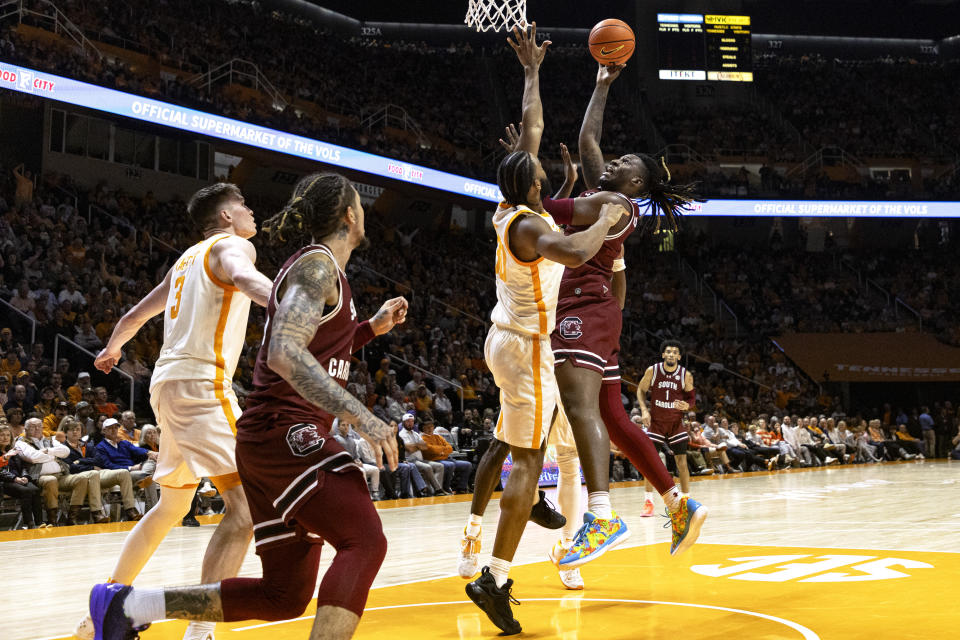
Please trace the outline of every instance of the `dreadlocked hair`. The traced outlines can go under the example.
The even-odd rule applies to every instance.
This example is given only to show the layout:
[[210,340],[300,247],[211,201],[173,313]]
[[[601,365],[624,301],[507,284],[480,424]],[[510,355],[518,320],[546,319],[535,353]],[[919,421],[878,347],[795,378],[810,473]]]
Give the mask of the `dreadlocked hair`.
[[333,173],[319,173],[305,176],[296,185],[290,199],[283,209],[265,222],[263,226],[272,244],[282,244],[295,240],[308,241],[312,239],[319,240],[337,231],[343,224],[342,215],[353,202],[353,188],[349,180],[341,175]]
[[[662,221],[664,218],[671,229],[676,232],[679,228],[680,218],[684,213],[693,209],[693,203],[706,201],[695,195],[696,183],[681,184],[670,184],[671,174],[663,158],[656,159],[646,154],[636,154],[641,160],[648,170],[649,191],[644,195],[649,204],[649,213],[655,223],[654,233],[658,233],[661,228]],[[652,223],[644,221],[644,225],[647,229]]]
[[536,179],[536,170],[535,157],[527,151],[514,151],[507,155],[498,166],[497,175],[497,182],[506,203],[516,206],[526,204],[530,188]]

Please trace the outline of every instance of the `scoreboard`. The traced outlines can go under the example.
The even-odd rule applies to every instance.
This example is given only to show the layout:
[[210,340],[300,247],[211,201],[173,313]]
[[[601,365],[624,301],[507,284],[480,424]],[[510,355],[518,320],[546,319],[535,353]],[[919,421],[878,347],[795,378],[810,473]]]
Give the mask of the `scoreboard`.
[[659,13],[657,17],[658,22],[659,76],[662,80],[725,81],[749,82],[753,80],[750,17],[736,15],[682,14]]

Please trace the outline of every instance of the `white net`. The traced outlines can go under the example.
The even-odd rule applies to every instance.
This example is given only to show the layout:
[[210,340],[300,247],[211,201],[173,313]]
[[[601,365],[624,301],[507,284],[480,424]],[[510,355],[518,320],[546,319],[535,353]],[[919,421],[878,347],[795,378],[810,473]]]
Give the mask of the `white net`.
[[464,22],[469,26],[475,28],[478,32],[491,30],[495,31],[510,30],[515,26],[526,24],[526,0],[469,0],[468,9]]

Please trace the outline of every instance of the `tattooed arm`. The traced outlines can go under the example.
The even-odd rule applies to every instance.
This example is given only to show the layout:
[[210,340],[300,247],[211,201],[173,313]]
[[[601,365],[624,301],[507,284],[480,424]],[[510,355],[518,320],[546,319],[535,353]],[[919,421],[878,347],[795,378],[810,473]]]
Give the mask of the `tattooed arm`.
[[604,159],[599,143],[601,137],[603,117],[606,101],[611,83],[616,79],[622,70],[624,66],[608,66],[600,65],[597,76],[596,85],[583,119],[578,142],[584,181],[588,189],[595,189],[598,185],[600,176],[604,170]]
[[397,468],[397,446],[388,426],[368,411],[364,404],[339,385],[309,351],[308,346],[316,332],[326,306],[336,304],[339,293],[339,278],[337,268],[329,257],[322,253],[316,252],[305,256],[296,263],[285,278],[285,289],[273,319],[273,325],[267,362],[271,369],[286,380],[303,398],[337,417],[342,421],[352,424],[385,452],[391,471]]

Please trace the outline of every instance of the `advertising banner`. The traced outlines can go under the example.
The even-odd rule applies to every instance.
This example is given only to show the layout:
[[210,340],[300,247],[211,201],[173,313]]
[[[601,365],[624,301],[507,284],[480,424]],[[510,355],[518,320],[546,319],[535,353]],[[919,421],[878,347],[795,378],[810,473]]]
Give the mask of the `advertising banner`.
[[960,349],[943,344],[930,334],[914,333],[887,333],[831,334],[794,333],[772,339],[793,362],[816,381],[873,382],[943,382],[960,381]]
[[[559,474],[556,456],[556,448],[552,445],[548,445],[544,459],[544,464],[538,482],[538,486],[543,487],[549,487],[556,486]],[[501,473],[501,484],[505,488],[513,466],[512,456],[508,455],[502,466]],[[582,472],[582,468],[578,467],[580,472],[581,485],[584,481]]]
[[[144,97],[46,73],[0,61],[0,89],[7,89],[154,124],[321,162],[334,167],[341,167],[494,203],[501,200],[499,188],[495,184],[277,130]],[[960,202],[871,201],[731,200],[722,199],[699,203],[686,215],[701,216],[785,217],[951,218],[960,217]]]

